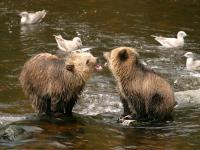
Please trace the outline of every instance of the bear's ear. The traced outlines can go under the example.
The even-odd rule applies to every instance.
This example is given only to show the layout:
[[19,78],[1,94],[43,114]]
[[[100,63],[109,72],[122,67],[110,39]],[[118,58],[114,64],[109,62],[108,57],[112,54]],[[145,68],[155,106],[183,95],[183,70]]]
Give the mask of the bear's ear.
[[128,53],[126,49],[124,49],[120,51],[119,54],[118,54],[121,61],[125,61],[128,57]]
[[74,65],[72,64],[66,64],[66,69],[69,71],[73,71],[74,67]]

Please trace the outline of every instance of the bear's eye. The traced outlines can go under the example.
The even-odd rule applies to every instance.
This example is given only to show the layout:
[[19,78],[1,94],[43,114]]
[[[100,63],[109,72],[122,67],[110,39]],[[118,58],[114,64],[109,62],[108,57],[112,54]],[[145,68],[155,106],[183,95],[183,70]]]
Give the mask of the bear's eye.
[[89,58],[86,62],[87,66],[89,63]]

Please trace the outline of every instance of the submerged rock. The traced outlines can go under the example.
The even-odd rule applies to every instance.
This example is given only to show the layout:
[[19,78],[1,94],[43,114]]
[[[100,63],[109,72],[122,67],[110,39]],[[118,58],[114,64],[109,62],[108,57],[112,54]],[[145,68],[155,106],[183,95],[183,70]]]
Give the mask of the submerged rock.
[[33,134],[31,133],[40,132],[43,130],[41,128],[33,126],[25,126],[11,125],[7,126],[9,127],[3,128],[0,132],[0,143],[11,142],[19,141],[20,140],[25,139],[30,136]]
[[22,128],[18,126],[14,125],[9,125],[11,126],[7,126],[9,127],[5,129],[6,130],[1,131],[0,135],[0,139],[1,143],[3,140],[4,142],[7,141],[16,141],[17,139],[18,137],[19,139],[19,135],[23,135],[25,132],[26,131]]
[[0,141],[3,142],[11,142],[16,141],[20,139],[22,138],[20,138],[23,134],[26,138],[27,134],[26,136],[26,131],[21,127],[13,125],[9,125],[11,126],[7,126],[9,127],[7,128],[0,133]]

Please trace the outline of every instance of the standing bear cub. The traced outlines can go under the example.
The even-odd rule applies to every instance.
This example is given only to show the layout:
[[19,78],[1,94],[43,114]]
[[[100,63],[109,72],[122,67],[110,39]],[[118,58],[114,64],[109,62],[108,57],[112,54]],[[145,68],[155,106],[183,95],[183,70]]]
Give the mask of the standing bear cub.
[[146,121],[149,120],[162,121],[170,119],[172,116],[172,112],[175,105],[175,100],[173,91],[168,82],[161,77],[152,70],[148,69],[141,63],[139,59],[139,55],[135,49],[127,47],[121,47],[114,49],[110,52],[104,52],[104,56],[107,61],[109,67],[114,76],[117,81],[119,90],[120,98],[122,102],[124,108],[124,112],[123,116],[129,115],[133,119]]
[[29,97],[32,102],[32,105],[35,111],[40,114],[44,113],[49,114],[55,113],[72,114],[72,110],[86,82],[95,69],[99,69],[99,65],[97,65],[97,58],[90,53],[74,53],[69,54],[66,58],[60,58],[54,55],[47,53],[41,53],[29,59],[25,64],[20,75],[20,81],[23,89],[25,93]]

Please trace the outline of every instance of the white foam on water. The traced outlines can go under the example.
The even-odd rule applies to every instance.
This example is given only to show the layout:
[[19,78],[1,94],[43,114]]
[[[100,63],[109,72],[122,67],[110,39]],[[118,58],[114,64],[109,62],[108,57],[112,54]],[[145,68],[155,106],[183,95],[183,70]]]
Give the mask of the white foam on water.
[[120,113],[122,110],[122,105],[120,101],[119,102],[119,98],[110,94],[98,94],[94,95],[88,94],[84,94],[82,98],[75,107],[74,111],[80,114],[89,115],[96,115],[106,113]]

